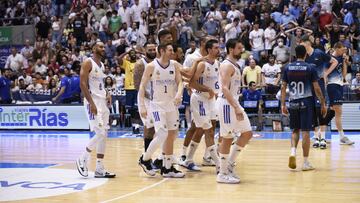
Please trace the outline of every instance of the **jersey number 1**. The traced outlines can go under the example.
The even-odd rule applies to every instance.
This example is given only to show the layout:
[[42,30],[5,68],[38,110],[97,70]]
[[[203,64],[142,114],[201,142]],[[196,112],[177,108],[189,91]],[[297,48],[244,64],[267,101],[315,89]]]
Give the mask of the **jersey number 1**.
[[165,87],[164,93],[167,93],[167,86],[165,84],[164,89]]

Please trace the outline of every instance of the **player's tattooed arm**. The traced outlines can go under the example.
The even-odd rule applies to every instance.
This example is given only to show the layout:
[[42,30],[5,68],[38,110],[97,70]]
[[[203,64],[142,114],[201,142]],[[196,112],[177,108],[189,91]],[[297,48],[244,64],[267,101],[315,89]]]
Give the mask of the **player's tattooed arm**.
[[[142,60],[138,60],[135,65],[134,69],[134,73],[133,77],[134,81],[134,85],[137,91],[138,90],[139,92],[140,86],[140,85],[143,74],[145,70],[145,66],[144,66],[143,62],[140,61]],[[145,91],[145,98],[150,98],[149,92]]]

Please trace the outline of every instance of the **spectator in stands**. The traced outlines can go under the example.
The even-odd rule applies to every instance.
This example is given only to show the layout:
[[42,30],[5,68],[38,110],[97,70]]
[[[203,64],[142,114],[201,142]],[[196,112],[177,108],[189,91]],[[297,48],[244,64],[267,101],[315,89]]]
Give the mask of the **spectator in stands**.
[[284,64],[288,62],[290,55],[290,51],[289,47],[286,46],[285,47],[283,38],[279,38],[277,42],[278,42],[278,45],[274,48],[273,53],[276,59],[276,61],[280,61]]
[[101,18],[100,23],[99,33],[99,37],[102,42],[106,43],[109,38],[108,34],[110,33],[109,26],[109,21],[112,15],[112,13],[113,12],[109,11],[105,13],[107,14]]
[[210,34],[208,35],[217,36],[220,32],[220,25],[218,21],[219,20],[215,20],[214,17],[209,17],[207,21],[204,24],[202,30],[206,33]]
[[237,38],[238,36],[241,32],[241,28],[239,23],[240,19],[238,18],[234,18],[232,22],[232,23],[227,24],[224,29],[225,37],[226,42],[227,40]]
[[39,58],[36,62],[35,66],[33,68],[33,72],[38,73],[42,75],[46,75],[44,74],[47,73],[48,67],[44,65],[42,60],[40,59]]
[[249,84],[250,86],[250,82],[254,82],[257,87],[260,87],[261,77],[261,67],[257,65],[256,66],[256,62],[254,59],[250,59],[249,62],[249,66],[247,66],[244,68],[242,76],[243,86],[247,86]]
[[259,23],[257,20],[253,25],[253,30],[249,33],[250,44],[252,48],[252,53],[254,57],[255,60],[259,61],[260,57],[260,52],[264,50],[264,31],[263,29],[259,29]]
[[266,94],[270,94],[272,95],[276,94],[279,89],[279,86],[281,69],[280,65],[276,64],[275,63],[275,56],[271,55],[269,57],[269,62],[262,67],[262,80],[264,87],[265,85],[265,90]]
[[42,90],[43,88],[43,86],[40,80],[36,80],[38,79],[35,77],[32,78],[32,82],[31,84],[27,86],[26,90],[33,91],[38,90]]
[[70,85],[72,98],[72,102],[76,102],[81,103],[81,99],[80,78],[80,72],[81,66],[79,61],[74,61],[72,65],[73,74],[71,75],[70,80]]
[[105,49],[105,55],[107,60],[110,67],[114,67],[116,64],[115,60],[114,59],[116,52],[116,47],[112,44],[112,40],[109,39],[106,44]]
[[231,10],[227,12],[227,16],[226,16],[228,20],[232,21],[236,18],[240,18],[241,13],[240,11],[236,9],[236,4],[237,3],[233,2],[231,4],[230,10],[231,8]]
[[265,49],[267,52],[267,54],[272,54],[273,47],[276,41],[276,32],[274,28],[275,24],[276,23],[272,21],[268,24],[270,25],[265,29],[264,33],[265,43]]
[[128,7],[128,1],[124,0],[122,0],[122,5],[123,6],[119,7],[118,11],[118,15],[121,16],[122,22],[125,23],[130,26],[132,22],[132,19],[131,19],[134,13],[135,12],[131,9],[133,8]]
[[7,68],[2,70],[2,76],[0,76],[0,104],[10,104],[12,103],[11,86],[11,79],[10,81],[11,74],[11,70]]
[[62,64],[59,69],[61,70],[62,69],[66,68],[70,69],[71,68],[71,64],[70,64],[67,56],[65,55],[64,54],[61,58],[61,64]]
[[[257,108],[255,112],[257,111],[258,115],[257,131],[261,131],[263,127],[262,110],[262,101],[261,90],[257,90],[257,86],[255,82],[251,81],[249,84],[249,85],[248,89],[245,89],[242,94],[243,101],[257,101]],[[251,113],[250,111],[249,113]]]
[[53,78],[51,78],[46,88],[46,89],[51,91],[51,95],[55,95],[58,90],[58,86],[56,80]]
[[72,102],[72,93],[71,86],[70,69],[66,67],[64,68],[59,70],[61,80],[60,89],[60,90],[56,96],[52,98],[52,100],[55,104],[60,98],[60,103],[68,104]]
[[356,100],[360,100],[360,72],[357,72],[356,75],[356,77],[352,80],[351,85],[351,91],[352,89],[355,94],[355,96]]
[[16,90],[15,88],[15,91],[20,90],[26,90],[27,86],[24,81],[24,79],[20,79],[18,82],[18,85],[15,86]]
[[30,41],[31,40],[27,39],[25,41],[25,46],[21,49],[20,54],[27,60],[32,59],[32,53],[34,49],[34,47],[30,45]]
[[37,23],[35,27],[36,29],[37,36],[41,37],[43,39],[47,39],[50,31],[51,29],[51,24],[46,20],[46,16],[44,15],[42,16],[41,17],[41,21]]
[[19,81],[22,79],[24,82],[24,83],[26,86],[32,83],[32,78],[29,73],[25,72],[27,71],[22,70],[20,73],[22,74],[16,79]]
[[111,91],[115,90],[115,85],[113,81],[113,78],[109,76],[108,75],[105,79],[105,88],[107,91]]
[[18,53],[16,48],[14,47],[12,47],[11,50],[11,55],[9,55],[6,61],[5,68],[6,69],[10,69],[16,74],[22,69],[24,68],[24,57],[20,54]]
[[123,89],[124,88],[124,84],[125,76],[124,71],[119,67],[117,67],[114,75],[114,80],[116,81],[114,81],[116,89],[119,90]]
[[109,21],[109,25],[110,33],[115,34],[113,33],[118,33],[120,30],[122,22],[121,16],[119,16],[116,10],[113,10],[112,13],[112,15]]
[[79,46],[86,40],[85,27],[86,29],[86,21],[83,17],[83,16],[79,11],[76,15],[75,19],[73,21],[73,25],[72,25],[74,32],[73,30],[73,35],[76,39],[76,45]]
[[51,25],[52,31],[52,44],[54,45],[59,42],[61,41],[63,25],[62,19],[61,17],[53,16],[52,19],[52,27]]

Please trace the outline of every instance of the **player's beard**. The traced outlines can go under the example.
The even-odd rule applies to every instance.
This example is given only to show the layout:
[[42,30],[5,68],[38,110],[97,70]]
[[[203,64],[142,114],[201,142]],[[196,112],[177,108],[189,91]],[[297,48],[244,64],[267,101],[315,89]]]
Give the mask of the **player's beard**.
[[146,53],[146,57],[152,60],[156,58],[156,53]]

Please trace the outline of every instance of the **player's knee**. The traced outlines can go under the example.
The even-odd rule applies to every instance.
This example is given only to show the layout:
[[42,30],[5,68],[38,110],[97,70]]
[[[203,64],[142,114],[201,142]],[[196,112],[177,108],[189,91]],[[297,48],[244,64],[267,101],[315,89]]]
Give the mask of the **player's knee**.
[[156,135],[161,142],[163,142],[167,139],[168,133],[168,131],[163,128],[159,128],[156,133]]

